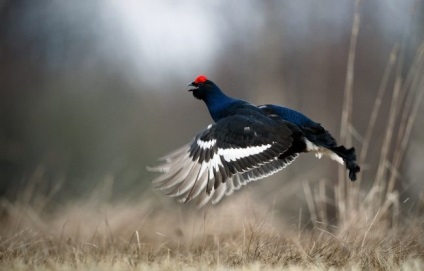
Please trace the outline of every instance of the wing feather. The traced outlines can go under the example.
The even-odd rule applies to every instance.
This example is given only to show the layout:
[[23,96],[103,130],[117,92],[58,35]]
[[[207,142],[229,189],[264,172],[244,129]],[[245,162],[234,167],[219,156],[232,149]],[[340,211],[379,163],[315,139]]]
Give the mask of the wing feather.
[[285,155],[293,142],[291,127],[282,121],[277,122],[264,116],[255,118],[235,115],[220,120],[199,133],[190,143],[160,159],[164,163],[147,169],[163,173],[153,181],[158,190],[164,190],[169,196],[178,198],[182,202],[189,202],[198,197],[197,206],[203,206],[209,202],[216,204],[226,195],[230,195],[248,183],[272,175],[285,167],[294,160],[297,155]]

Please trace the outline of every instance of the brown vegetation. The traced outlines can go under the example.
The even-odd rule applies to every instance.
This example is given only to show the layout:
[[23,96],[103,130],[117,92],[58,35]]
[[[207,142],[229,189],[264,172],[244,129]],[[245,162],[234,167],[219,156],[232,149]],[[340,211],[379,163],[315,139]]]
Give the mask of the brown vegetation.
[[40,215],[33,205],[2,202],[2,225],[0,233],[0,267],[11,270],[34,269],[60,270],[69,269],[120,270],[124,269],[155,270],[190,270],[206,269],[217,270],[231,268],[243,270],[275,269],[300,270],[324,270],[333,269],[381,270],[394,269],[415,270],[424,268],[424,244],[423,221],[417,215],[395,216],[395,210],[383,213],[381,208],[375,213],[364,211],[344,217],[349,220],[333,225],[317,221],[302,223],[300,214],[297,223],[287,224],[278,217],[276,208],[262,206],[245,195],[241,195],[214,208],[196,210],[186,206],[168,206],[159,204],[153,199],[135,203],[125,203],[114,205],[91,202],[75,204],[57,211],[54,215]]

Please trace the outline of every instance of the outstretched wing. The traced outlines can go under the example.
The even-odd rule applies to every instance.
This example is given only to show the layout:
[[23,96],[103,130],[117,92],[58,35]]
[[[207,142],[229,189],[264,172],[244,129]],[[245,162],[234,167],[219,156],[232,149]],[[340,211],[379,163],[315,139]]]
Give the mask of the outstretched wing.
[[164,173],[152,181],[161,190],[170,196],[177,197],[183,202],[188,202],[200,195],[198,205],[204,205],[210,200],[215,204],[226,194],[228,195],[250,181],[257,180],[269,176],[282,169],[294,160],[296,154],[284,156],[285,152],[290,148],[293,142],[291,126],[287,123],[273,120],[264,116],[256,116],[232,115],[217,122],[201,132],[187,145],[162,158],[164,163],[148,170]]

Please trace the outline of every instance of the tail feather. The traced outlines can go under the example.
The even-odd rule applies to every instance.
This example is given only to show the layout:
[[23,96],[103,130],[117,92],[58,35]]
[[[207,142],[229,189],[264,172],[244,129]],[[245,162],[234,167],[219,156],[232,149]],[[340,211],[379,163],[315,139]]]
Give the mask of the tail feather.
[[356,160],[356,153],[354,148],[347,149],[343,146],[338,146],[336,147],[329,147],[329,149],[336,153],[338,155],[344,160],[346,167],[349,171],[349,177],[351,181],[355,181],[357,178],[356,174],[360,171],[360,167],[357,165]]
[[356,155],[354,147],[347,149],[343,146],[338,146],[336,141],[327,130],[325,130],[320,124],[317,123],[306,126],[302,126],[302,130],[308,140],[314,144],[319,147],[323,147],[330,150],[343,159],[345,165],[349,172],[349,177],[351,181],[355,181],[357,178],[356,174],[360,171],[360,167],[356,164]]

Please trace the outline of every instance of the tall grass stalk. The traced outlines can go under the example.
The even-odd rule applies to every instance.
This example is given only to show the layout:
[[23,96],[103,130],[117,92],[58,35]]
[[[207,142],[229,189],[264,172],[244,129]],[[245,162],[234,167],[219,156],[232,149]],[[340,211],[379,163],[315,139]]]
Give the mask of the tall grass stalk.
[[[350,134],[352,121],[353,94],[354,72],[356,48],[360,25],[360,10],[361,0],[355,0],[355,4],[351,34],[348,56],[343,103],[341,120],[340,137],[341,143],[349,146],[352,145],[352,139]],[[345,200],[346,188],[346,179],[344,169],[339,168],[337,189],[336,193],[336,197],[338,209],[338,216],[340,221],[346,221],[347,207],[348,202]]]

